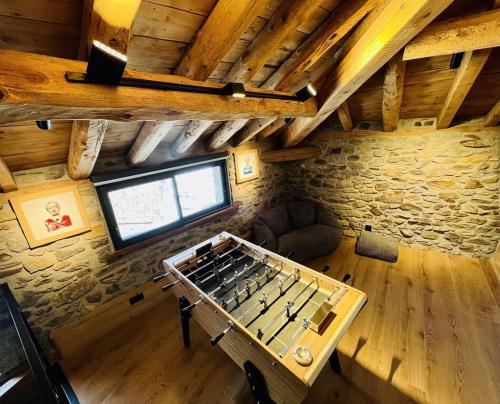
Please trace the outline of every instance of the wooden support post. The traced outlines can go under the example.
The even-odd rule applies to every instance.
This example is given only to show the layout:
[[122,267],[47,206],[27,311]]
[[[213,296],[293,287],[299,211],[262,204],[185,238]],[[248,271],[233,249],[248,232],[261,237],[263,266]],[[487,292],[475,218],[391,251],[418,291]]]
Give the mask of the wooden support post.
[[497,101],[497,102],[486,115],[484,123],[484,126],[493,126],[497,125],[500,120],[500,101]]
[[396,130],[398,125],[403,93],[406,62],[402,60],[402,54],[398,53],[395,57],[390,60],[386,65],[383,89],[383,93],[382,114],[384,131],[390,132]]
[[84,179],[89,177],[97,159],[108,123],[106,120],[92,120],[90,121],[77,121],[73,122],[71,134],[70,145],[68,155],[68,174],[74,180]]
[[12,191],[17,190],[17,186],[14,178],[10,170],[6,164],[0,156],[0,187],[3,193],[4,192],[8,192]]
[[169,121],[165,122],[145,122],[127,155],[127,162],[131,165],[135,165],[143,163],[155,149],[174,125],[175,121]]
[[411,60],[420,58],[436,56],[496,47],[500,46],[500,9],[498,9],[469,16],[464,16],[450,20],[438,22],[430,25],[405,46],[403,60]]
[[338,117],[342,127],[345,132],[349,132],[352,131],[353,125],[352,119],[350,114],[349,107],[347,101],[345,101],[338,107],[337,111]]
[[291,147],[299,143],[308,135],[334,111],[370,77],[388,61],[412,38],[419,32],[452,2],[452,0],[383,0],[358,27],[359,34],[354,33],[354,38],[346,49],[346,55],[325,81],[318,94],[318,101],[321,105],[320,110],[314,118],[301,118],[295,119],[285,132],[283,138],[284,147]]
[[438,116],[436,125],[437,129],[447,128],[451,123],[466,96],[469,92],[476,79],[480,73],[491,52],[491,49],[482,49],[477,51],[470,51],[465,53],[451,87],[447,94],[445,101]]

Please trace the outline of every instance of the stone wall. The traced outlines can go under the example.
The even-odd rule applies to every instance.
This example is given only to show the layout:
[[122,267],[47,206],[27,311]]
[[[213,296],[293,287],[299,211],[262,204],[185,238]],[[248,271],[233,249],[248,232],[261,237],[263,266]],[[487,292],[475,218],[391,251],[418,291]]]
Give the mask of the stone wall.
[[290,197],[305,196],[318,200],[334,210],[341,220],[345,236],[354,237],[368,224],[372,225],[374,231],[394,236],[404,245],[434,249],[449,253],[481,257],[487,257],[493,253],[500,237],[499,192],[500,127],[484,128],[477,122],[439,131],[430,128],[410,131],[401,130],[390,134],[374,131],[357,131],[347,134],[331,128],[324,128],[312,136],[307,144],[321,147],[322,152],[319,158],[288,164],[286,168]]
[[[101,304],[132,288],[144,283],[160,272],[162,259],[170,256],[225,230],[241,235],[250,229],[252,220],[256,214],[281,197],[284,172],[277,166],[261,164],[260,178],[240,185],[235,185],[234,164],[232,157],[227,162],[234,202],[241,203],[239,212],[230,218],[216,221],[163,241],[107,266],[106,259],[112,250],[96,193],[90,181],[78,186],[92,227],[91,232],[55,242],[46,246],[30,249],[13,212],[5,199],[0,205],[0,282],[7,282],[39,338],[46,345],[49,329],[62,323],[72,320],[93,309],[95,305]],[[37,184],[69,180],[64,164],[42,168],[16,172],[15,177],[20,188]]]

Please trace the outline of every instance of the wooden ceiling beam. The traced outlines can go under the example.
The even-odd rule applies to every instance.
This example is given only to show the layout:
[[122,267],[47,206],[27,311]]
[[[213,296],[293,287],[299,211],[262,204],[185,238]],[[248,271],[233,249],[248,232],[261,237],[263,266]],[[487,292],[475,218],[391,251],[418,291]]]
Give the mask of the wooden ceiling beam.
[[242,144],[251,139],[258,133],[272,124],[276,120],[265,118],[259,118],[261,119],[256,119],[248,121],[247,122],[246,126],[236,133],[236,134],[233,138],[233,147],[237,147]]
[[0,156],[0,189],[4,192],[8,192],[12,191],[17,190],[17,185],[13,176],[10,170],[2,158]]
[[[212,75],[223,58],[240,37],[243,32],[248,29],[257,16],[268,4],[269,0],[219,0],[204,24],[196,34],[191,46],[182,59],[175,71],[176,74],[198,80],[205,81]],[[213,122],[210,121],[196,120],[190,122],[178,136],[171,146],[172,155],[178,155],[186,152]],[[220,29],[222,21],[224,29]]]
[[443,105],[438,116],[436,125],[437,129],[443,129],[448,127],[451,123],[475,81],[489,57],[492,49],[481,49],[481,50],[465,52],[450,89],[447,94]]
[[245,31],[246,31],[269,2],[269,0],[219,0],[203,25],[194,36],[192,44],[185,54],[175,70],[175,74],[197,80],[204,81],[210,77],[224,57]]
[[74,121],[72,128],[68,156],[68,162],[67,167],[69,176],[74,180],[84,179],[89,177],[92,171],[98,156],[109,121],[104,120],[85,120],[83,121]]
[[[284,89],[296,91],[294,87],[300,82],[309,70],[314,66],[333,48],[341,42],[344,38],[361,19],[374,8],[380,0],[356,0],[352,2],[345,2],[331,13],[329,17],[306,39],[264,84],[262,87],[269,88]],[[234,144],[238,145],[251,139],[257,134],[256,130],[259,126],[263,129],[271,124],[274,119],[267,121],[261,119],[254,123],[250,123],[248,129],[239,135]],[[236,134],[240,124],[221,127],[213,136],[212,144],[221,144],[223,140],[228,140]],[[263,31],[268,34],[275,23],[270,21],[268,30]],[[260,44],[257,49],[265,49],[266,45]],[[228,79],[237,77],[230,72]],[[266,33],[259,41],[264,43]],[[282,8],[284,13],[286,4]],[[331,64],[328,62],[321,65]]]
[[484,126],[494,126],[498,124],[500,120],[500,101],[497,101],[497,102],[491,109],[487,114],[484,121]]
[[286,126],[287,123],[285,119],[280,117],[281,118],[278,118],[268,126],[260,132],[258,134],[259,139],[264,139],[273,135],[281,129]]
[[[302,1],[304,0],[284,0],[258,35],[251,43],[240,59],[234,64],[229,72],[224,78],[224,82],[240,82],[244,83],[251,80],[255,76],[291,33],[293,33],[304,21],[308,19],[313,12],[322,2],[318,0]],[[213,150],[224,145],[227,141],[247,123],[242,120],[238,120],[233,123],[228,122],[221,126],[207,141],[205,145],[207,150]],[[265,83],[262,87],[267,88],[274,88],[275,86],[269,83]]]
[[322,0],[311,0],[307,1],[299,0],[284,0],[257,36],[251,43],[240,59],[234,64],[224,79],[225,82],[240,82],[244,83],[250,81],[272,57],[275,52],[282,44],[291,33],[295,32],[298,27],[311,16],[311,15],[322,2]]
[[385,0],[376,7],[357,29],[361,31],[350,44],[345,56],[325,81],[317,96],[320,105],[320,109],[317,115],[311,118],[297,118],[288,127],[284,133],[283,140],[284,147],[291,147],[299,143],[319,125],[365,82],[399,51],[402,47],[450,4],[453,0]]
[[204,132],[210,127],[213,122],[212,121],[198,120],[191,120],[183,130],[183,132],[176,138],[171,147],[172,154],[175,155],[181,154],[187,152],[189,149]]
[[450,20],[438,22],[430,25],[405,46],[403,60],[410,60],[428,57],[451,54],[500,46],[500,8],[470,16],[466,16]]
[[354,0],[352,1],[345,1],[331,13],[327,20],[323,22],[319,28],[315,30],[307,40],[307,45],[301,47],[288,59],[283,64],[286,71],[281,81],[277,84],[276,88],[281,89],[293,86],[297,82],[299,81],[306,71],[316,64],[327,52],[348,34],[355,25],[371,11],[380,0]]
[[402,101],[403,96],[406,62],[402,60],[402,53],[400,52],[386,64],[383,91],[382,114],[384,131],[390,132],[397,129]]
[[174,125],[175,121],[157,122],[150,122],[152,121],[144,123],[127,155],[127,162],[131,165],[137,165],[145,162],[158,145],[165,137]]
[[[85,71],[86,66],[84,62],[1,49],[0,54],[0,124],[31,120],[60,119],[105,119],[121,121],[153,120],[164,121],[191,119],[224,120],[246,118],[286,116],[284,117],[311,116],[318,110],[315,98],[304,102],[275,99],[246,97],[242,99],[228,96],[222,97],[218,95],[149,89],[121,86],[117,87],[66,82],[65,71]],[[149,80],[156,80],[168,83],[189,83],[209,88],[223,87],[219,84],[193,81],[175,76],[125,70],[125,76]],[[264,95],[273,94],[270,90],[251,89]]]
[[82,25],[80,37],[79,59],[84,60],[88,59],[91,46],[93,40],[98,40],[106,45],[123,54],[126,54],[131,35],[133,22],[140,6],[141,0],[128,0],[119,2],[107,0],[83,0]]
[[314,147],[299,147],[295,148],[274,150],[261,153],[260,158],[262,162],[269,163],[277,163],[294,161],[307,159],[319,157],[321,153],[321,149],[318,147]]
[[353,127],[353,122],[350,114],[349,107],[347,101],[345,101],[337,108],[337,112],[339,120],[344,131],[348,132],[352,131]]

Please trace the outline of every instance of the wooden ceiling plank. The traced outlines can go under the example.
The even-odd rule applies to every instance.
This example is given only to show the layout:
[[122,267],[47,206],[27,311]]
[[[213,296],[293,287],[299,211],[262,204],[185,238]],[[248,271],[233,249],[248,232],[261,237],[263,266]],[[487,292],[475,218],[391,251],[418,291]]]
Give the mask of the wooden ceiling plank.
[[491,109],[487,114],[485,117],[484,126],[494,126],[498,124],[500,120],[500,101],[497,101],[497,102]]
[[[326,53],[341,41],[359,20],[372,10],[375,5],[379,0],[358,0],[353,4],[349,2],[345,2],[320,25],[290,56],[261,87],[268,88],[274,88],[278,89],[295,86],[303,77],[308,69],[312,68]],[[221,144],[223,139],[228,140],[236,134],[241,125],[226,125],[222,127],[212,137],[209,144]],[[267,121],[261,119],[256,122],[249,124],[249,129],[244,132],[235,140],[236,144],[240,144],[249,140],[257,134],[254,130],[260,126],[263,129],[272,124],[275,119]],[[268,23],[272,28],[274,23]],[[259,46],[265,48],[264,44]]]
[[163,140],[175,123],[175,121],[169,121],[165,122],[145,122],[127,155],[127,162],[131,165],[135,165],[143,163],[156,148],[161,141]]
[[[233,65],[231,69],[224,78],[223,82],[240,82],[244,83],[250,81],[263,67],[290,34],[296,31],[303,22],[308,19],[321,2],[317,0],[306,1],[296,0],[284,0],[258,35],[251,43],[248,48],[239,60]],[[207,150],[214,150],[225,143],[238,131],[247,123],[242,120],[237,120],[234,122],[228,122],[220,127],[207,141],[205,145]],[[273,88],[275,87],[265,83],[263,88]]]
[[471,51],[465,52],[462,60],[450,89],[447,94],[443,105],[438,116],[436,125],[437,129],[441,129],[449,127],[458,110],[462,104],[464,100],[489,57],[492,49],[481,49],[476,51]]
[[[270,0],[224,0],[218,2],[205,23],[195,36],[193,44],[181,61],[176,69],[176,74],[204,81],[210,77],[224,57],[238,40],[244,31],[248,29],[260,12],[262,12],[268,4]],[[202,135],[212,122],[204,120],[196,120],[191,122],[175,140],[170,148],[173,155],[185,153]],[[221,21],[224,21],[224,29],[221,29]]]
[[251,43],[246,51],[238,61],[234,64],[229,72],[224,79],[224,82],[231,82],[235,81],[244,83],[250,81],[272,56],[290,34],[294,32],[304,21],[308,19],[315,10],[321,4],[322,0],[311,0],[307,1],[299,0],[284,0],[270,19],[265,26]]
[[[330,15],[290,56],[266,82],[264,86],[268,88],[284,89],[284,88],[297,90],[295,87],[304,77],[309,69],[319,64],[320,59],[324,56],[335,46],[339,44],[358,22],[370,12],[380,0],[357,0],[353,2],[344,2],[330,14]],[[247,130],[243,129],[235,140],[235,145],[240,144],[251,139],[259,133],[254,131],[260,126],[262,130],[274,122],[274,118],[266,122],[261,119],[254,123],[250,122]],[[233,134],[225,132],[224,137],[230,139]]]
[[296,118],[284,133],[283,143],[286,148],[296,145],[308,135],[387,62],[412,38],[450,4],[453,0],[385,0],[374,9],[358,28],[361,33],[356,36],[356,40],[351,42],[345,56],[325,81],[317,96],[321,108],[314,118]]
[[69,176],[74,180],[84,179],[89,177],[92,171],[98,156],[104,137],[105,132],[109,123],[105,120],[93,120],[89,121],[74,121],[71,134],[70,145],[68,155],[68,163],[67,167]]
[[333,11],[327,19],[307,40],[307,46],[299,47],[292,57],[285,62],[287,71],[283,78],[276,87],[278,89],[286,88],[295,84],[303,75],[307,70],[317,63],[319,59],[349,33],[354,26],[373,9],[380,0],[356,0],[352,1],[345,1],[337,8]]
[[321,153],[321,149],[318,147],[299,147],[295,148],[274,150],[261,153],[260,158],[262,162],[269,163],[277,163],[293,161],[308,159],[318,157]]
[[403,60],[409,60],[442,55],[446,55],[463,52],[500,46],[500,9],[497,9],[473,15],[435,23],[430,25],[406,45],[403,56]]
[[14,178],[10,170],[7,165],[1,157],[0,158],[0,187],[3,193],[4,192],[8,192],[13,191],[17,189],[17,186]]
[[382,115],[384,131],[390,132],[397,129],[402,101],[403,96],[406,62],[402,60],[402,53],[400,52],[386,64],[383,89]]
[[263,11],[269,0],[219,0],[203,25],[198,31],[192,41],[192,45],[184,55],[176,69],[175,74],[202,81],[207,80],[224,57],[241,36],[250,26],[258,15]]
[[349,109],[349,107],[347,101],[345,101],[338,107],[337,111],[338,117],[342,127],[345,132],[349,132],[352,131],[353,125],[353,123]]
[[[284,116],[289,117],[314,115],[317,110],[316,99],[311,99],[305,102],[247,97],[241,99],[216,95],[178,91],[168,91],[120,86],[116,87],[66,82],[65,71],[85,71],[86,66],[84,62],[0,49],[0,125],[30,120],[59,119],[106,119],[120,121],[130,121],[151,120],[166,121],[188,119],[226,120],[231,119]],[[184,79],[174,76],[140,72],[126,70],[124,75],[142,79],[157,80],[171,83],[186,82],[209,88],[221,87],[221,85]],[[273,93],[267,90],[254,90],[265,95]],[[33,77],[41,78],[34,82]]]

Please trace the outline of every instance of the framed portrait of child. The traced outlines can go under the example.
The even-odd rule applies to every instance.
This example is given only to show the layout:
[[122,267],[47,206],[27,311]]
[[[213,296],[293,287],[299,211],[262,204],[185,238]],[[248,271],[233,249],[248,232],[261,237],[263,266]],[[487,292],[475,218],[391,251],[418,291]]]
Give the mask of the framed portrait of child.
[[90,226],[77,185],[71,185],[38,192],[22,194],[10,198],[10,202],[30,247],[33,248],[88,231]]

